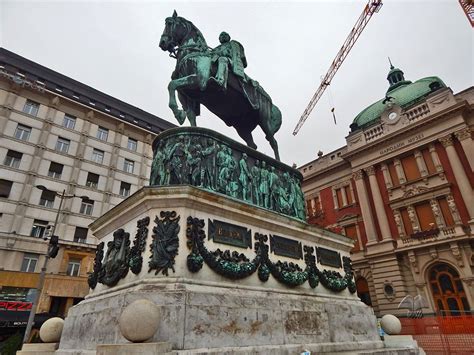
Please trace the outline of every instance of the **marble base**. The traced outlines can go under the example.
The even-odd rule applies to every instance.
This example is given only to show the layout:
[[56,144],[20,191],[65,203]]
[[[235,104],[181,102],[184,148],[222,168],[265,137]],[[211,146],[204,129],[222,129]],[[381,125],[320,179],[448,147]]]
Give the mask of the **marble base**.
[[413,349],[418,349],[420,354],[425,354],[425,353],[422,349],[418,347],[417,341],[413,339],[414,338],[410,335],[384,335],[384,344],[385,348],[398,348],[403,347]]
[[23,344],[22,349],[21,351],[17,351],[16,355],[54,355],[56,350],[58,349],[59,343],[26,343],[28,344]]
[[94,350],[98,344],[123,344],[127,343],[120,333],[117,320],[123,308],[135,300],[144,298],[154,302],[161,308],[162,321],[151,342],[170,341],[174,350],[187,350],[205,348],[211,348],[279,345],[291,345],[295,348],[304,350],[303,344],[323,343],[328,351],[340,351],[356,347],[383,348],[378,336],[372,309],[358,301],[316,296],[307,293],[242,287],[223,287],[216,284],[193,283],[193,280],[175,280],[158,281],[154,280],[145,280],[132,287],[82,302],[70,310],[67,321],[72,327],[65,327],[61,341],[61,349],[75,349]]
[[[306,349],[318,354],[348,352],[361,354],[376,351],[386,351],[379,337],[373,310],[360,301],[357,296],[346,288],[336,291],[321,282],[314,288],[307,282],[292,287],[271,275],[266,281],[259,277],[257,272],[236,280],[218,273],[207,263],[193,273],[188,267],[187,259],[190,254],[188,217],[204,221],[205,244],[208,249],[242,253],[250,260],[255,259],[257,235],[280,236],[295,247],[323,248],[331,251],[341,258],[349,256],[352,240],[277,213],[244,204],[231,198],[193,187],[180,186],[176,187],[143,188],[94,222],[90,227],[96,237],[109,248],[113,245],[114,232],[121,228],[133,238],[137,233],[138,222],[148,217],[150,222],[143,255],[143,266],[137,274],[130,271],[112,286],[99,283],[86,299],[70,309],[64,325],[58,354],[87,354],[111,345],[126,346],[130,344],[120,333],[118,320],[124,308],[138,299],[148,299],[160,308],[161,319],[158,329],[149,343],[170,342],[174,354],[220,353],[234,354],[299,354]],[[160,235],[152,236],[155,224],[159,222],[163,212],[173,211],[180,229],[175,237],[179,242],[173,268],[168,268],[167,273],[151,271],[148,263],[152,258],[153,243]],[[242,245],[209,238],[209,223],[216,220],[248,229],[251,243]],[[270,242],[268,257],[272,263],[293,263],[304,271],[307,263],[300,253],[293,252],[286,256],[272,247]],[[342,264],[323,264],[317,259],[317,268],[341,274],[346,273]],[[107,248],[103,257],[107,260]]]
[[138,354],[142,355],[171,354],[171,344],[164,342],[158,343],[142,343],[116,344],[108,344],[98,345],[96,355],[123,355]]

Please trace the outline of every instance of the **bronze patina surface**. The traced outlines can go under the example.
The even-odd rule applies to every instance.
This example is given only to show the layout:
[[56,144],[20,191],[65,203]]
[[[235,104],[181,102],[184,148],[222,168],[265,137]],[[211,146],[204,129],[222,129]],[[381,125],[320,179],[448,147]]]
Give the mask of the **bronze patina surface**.
[[[169,96],[169,106],[178,122],[182,125],[187,118],[192,126],[196,126],[196,116],[200,116],[200,105],[202,104],[227,124],[234,127],[239,135],[249,147],[257,148],[252,136],[252,132],[257,126],[261,127],[275,154],[275,158],[279,160],[278,144],[274,137],[281,125],[281,112],[258,82],[250,78],[244,71],[247,64],[243,46],[239,42],[232,40],[227,32],[222,32],[219,38],[221,44],[213,49],[209,47],[199,29],[190,21],[178,16],[175,10],[173,16],[167,18],[165,22],[165,28],[158,44],[162,50],[170,52],[170,56],[176,59],[176,66],[171,76],[171,81],[168,86]],[[183,107],[179,108],[176,99],[176,91]]]
[[305,205],[304,198],[301,188],[302,175],[299,171],[214,131],[208,129],[195,127],[182,127],[168,130],[158,135],[153,144],[154,158],[152,165],[150,180],[150,186],[185,185],[191,185],[226,195],[254,205],[305,221]]

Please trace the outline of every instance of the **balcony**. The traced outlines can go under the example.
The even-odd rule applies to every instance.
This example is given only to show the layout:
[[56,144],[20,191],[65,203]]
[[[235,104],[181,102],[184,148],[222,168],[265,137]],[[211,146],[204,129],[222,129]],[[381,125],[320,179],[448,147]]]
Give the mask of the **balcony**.
[[437,242],[451,239],[461,237],[469,237],[465,230],[465,226],[458,224],[458,225],[435,228],[424,231],[415,232],[409,236],[404,236],[400,237],[397,241],[397,249],[401,249],[409,247],[414,247],[431,243],[437,243]]

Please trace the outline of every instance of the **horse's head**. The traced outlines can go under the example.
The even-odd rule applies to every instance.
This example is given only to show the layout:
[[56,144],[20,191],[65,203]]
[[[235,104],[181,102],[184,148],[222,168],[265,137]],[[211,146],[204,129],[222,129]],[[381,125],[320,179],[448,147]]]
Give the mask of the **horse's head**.
[[186,20],[182,17],[178,17],[175,10],[172,16],[165,19],[165,27],[162,35],[160,39],[159,46],[162,50],[172,52],[176,47],[180,45],[185,37],[189,31],[189,27]]

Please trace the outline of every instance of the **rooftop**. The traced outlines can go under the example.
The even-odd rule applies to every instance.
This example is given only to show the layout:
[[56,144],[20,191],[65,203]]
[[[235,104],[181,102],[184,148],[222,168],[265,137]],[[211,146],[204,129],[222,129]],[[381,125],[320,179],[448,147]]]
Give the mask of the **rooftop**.
[[161,118],[99,91],[78,81],[43,66],[12,52],[0,47],[0,77],[10,78],[15,82],[39,90],[46,90],[56,93],[80,104],[116,117],[116,118],[157,134],[169,128],[176,127],[175,125]]

